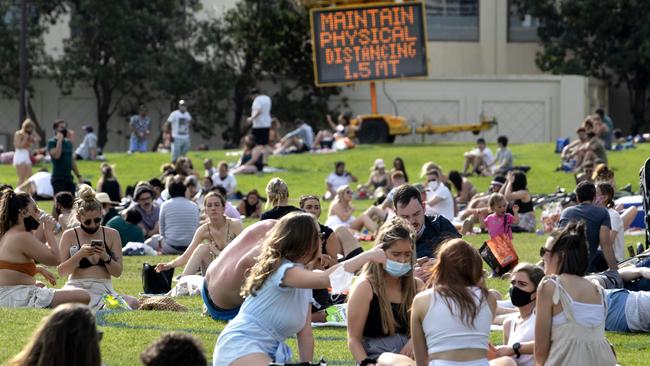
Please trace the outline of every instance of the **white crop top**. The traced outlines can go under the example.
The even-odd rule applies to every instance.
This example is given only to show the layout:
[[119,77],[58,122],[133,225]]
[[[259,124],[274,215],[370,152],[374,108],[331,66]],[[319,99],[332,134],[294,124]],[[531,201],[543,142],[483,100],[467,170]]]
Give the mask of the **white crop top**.
[[[467,327],[460,318],[460,311],[456,303],[452,303],[452,310],[451,313],[444,298],[433,291],[433,289],[426,290],[431,294],[430,304],[422,323],[429,354],[451,350],[468,348],[481,349],[487,349],[492,319],[493,315],[486,300],[481,301],[479,312],[474,321],[474,325]],[[480,301],[480,289],[476,287],[471,287],[471,291],[475,296],[477,303]]]

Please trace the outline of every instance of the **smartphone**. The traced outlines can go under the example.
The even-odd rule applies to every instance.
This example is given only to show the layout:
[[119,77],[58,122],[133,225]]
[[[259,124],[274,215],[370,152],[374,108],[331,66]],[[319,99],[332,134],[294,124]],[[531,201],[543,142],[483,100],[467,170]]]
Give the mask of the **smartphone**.
[[91,240],[91,246],[94,246],[99,247],[103,246],[103,241],[101,240]]

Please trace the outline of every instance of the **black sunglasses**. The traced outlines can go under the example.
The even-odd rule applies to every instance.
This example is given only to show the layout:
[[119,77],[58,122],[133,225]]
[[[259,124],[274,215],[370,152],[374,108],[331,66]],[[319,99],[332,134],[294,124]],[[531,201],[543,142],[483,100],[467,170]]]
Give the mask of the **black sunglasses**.
[[552,251],[544,247],[541,247],[540,250],[540,257],[543,257],[547,252],[549,253]]
[[96,218],[92,219],[88,219],[83,222],[85,226],[89,226],[93,221],[95,224],[99,224],[102,220],[102,218]]

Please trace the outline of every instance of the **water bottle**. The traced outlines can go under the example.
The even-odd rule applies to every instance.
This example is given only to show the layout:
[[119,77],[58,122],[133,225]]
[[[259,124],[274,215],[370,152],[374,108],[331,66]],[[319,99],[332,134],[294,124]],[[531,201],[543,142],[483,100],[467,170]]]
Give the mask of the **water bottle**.
[[639,242],[637,244],[637,255],[643,253],[644,249],[643,243]]

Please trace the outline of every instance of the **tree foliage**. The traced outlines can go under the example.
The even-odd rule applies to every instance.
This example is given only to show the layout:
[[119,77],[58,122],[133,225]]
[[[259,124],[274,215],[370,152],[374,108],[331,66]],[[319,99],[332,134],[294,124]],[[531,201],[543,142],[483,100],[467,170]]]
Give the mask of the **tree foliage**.
[[62,91],[69,92],[75,84],[80,83],[91,87],[96,98],[98,125],[98,144],[103,147],[107,139],[107,122],[113,115],[126,105],[132,105],[136,96],[141,99],[152,98],[152,86],[160,86],[163,92],[174,90],[182,92],[193,87],[182,88],[180,82],[168,81],[168,86],[161,80],[164,75],[169,75],[169,67],[172,61],[176,65],[192,69],[194,61],[189,55],[190,62],[178,65],[178,61],[187,60],[188,53],[182,51],[184,44],[182,37],[187,35],[196,10],[200,7],[197,0],[160,0],[156,1],[122,0],[111,1],[95,0],[70,0],[65,2],[70,14],[71,37],[64,41],[64,56],[55,62],[57,81]]
[[247,97],[253,87],[262,87],[273,99],[273,114],[282,121],[288,121],[300,117],[312,122],[322,121],[327,110],[328,97],[339,93],[339,88],[316,88],[313,83],[313,67],[308,12],[291,0],[262,1],[252,0],[240,0],[233,9],[228,9],[221,18],[208,20],[201,25],[201,34],[198,44],[201,49],[207,46],[212,49],[207,61],[215,70],[221,70],[230,74],[234,85],[231,104],[234,108],[233,120],[230,129],[230,140],[235,143],[239,141],[244,113],[250,102]]
[[630,98],[630,108],[635,120],[634,133],[644,125],[647,101],[646,94],[650,81],[650,2],[637,0],[593,0],[571,1],[543,0],[513,0],[522,15],[529,14],[539,19],[541,24],[537,31],[544,49],[536,55],[536,63],[543,70],[558,74],[578,74],[596,77],[607,81],[615,85],[626,85]]
[[[21,8],[20,1],[12,0],[0,1],[0,60],[0,94],[11,99],[17,99],[20,88],[20,62],[19,55]],[[44,49],[43,33],[47,30],[48,26],[54,22],[63,9],[58,1],[39,0],[27,1],[28,27],[27,47],[28,51],[28,75],[32,78],[47,76],[48,72],[47,66],[50,59]],[[37,128],[43,137],[43,132],[39,125],[34,112],[28,99],[29,117],[37,123]],[[32,91],[30,83],[27,90]]]

